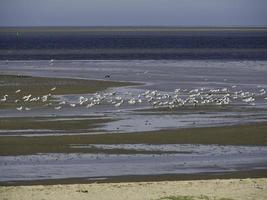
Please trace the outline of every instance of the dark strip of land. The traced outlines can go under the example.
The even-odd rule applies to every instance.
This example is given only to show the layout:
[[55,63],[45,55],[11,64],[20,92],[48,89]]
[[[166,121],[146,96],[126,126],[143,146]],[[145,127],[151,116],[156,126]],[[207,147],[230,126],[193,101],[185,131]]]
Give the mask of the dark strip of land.
[[[148,144],[207,144],[230,145],[267,145],[267,123],[255,123],[257,124],[242,125],[218,127],[194,128],[171,130],[166,130],[146,132],[128,133],[97,134],[85,135],[76,135],[54,136],[30,137],[17,136],[15,137],[4,136],[0,138],[0,155],[4,156],[11,155],[23,155],[41,153],[69,153],[73,152],[78,153],[96,153],[101,150],[90,148],[69,148],[73,144],[77,145],[98,144],[139,144],[143,143]],[[124,151],[113,149],[110,152],[107,150],[103,153],[128,153]],[[127,152],[132,154],[134,152]]]
[[[72,78],[64,78],[42,77],[36,77],[20,75],[8,75],[0,74],[0,96],[8,95],[7,101],[3,102],[0,102],[0,109],[7,108],[14,108],[20,106],[24,106],[39,107],[44,104],[51,103],[55,103],[54,95],[79,94],[85,94],[98,92],[112,87],[118,87],[134,85],[139,85],[136,83],[122,82],[99,80],[91,80]],[[23,101],[22,98],[24,95],[33,95],[30,97],[38,97],[40,98],[44,95],[49,95],[47,94],[51,94],[51,95],[46,102],[42,102],[41,100],[32,102],[26,101],[28,102]],[[17,90],[21,90],[21,92],[16,93]],[[55,88],[55,90],[51,91],[52,88]],[[15,100],[19,100],[16,104]],[[104,80],[105,75],[104,73],[103,78]]]
[[106,26],[100,27],[102,26],[90,27],[81,27],[77,26],[69,27],[59,26],[61,27],[53,26],[52,27],[46,26],[38,27],[2,27],[0,28],[0,32],[172,32],[172,31],[176,32],[185,31],[185,32],[198,31],[202,32],[203,31],[258,31],[267,31],[267,27],[211,27],[175,27],[163,26],[159,27],[153,26],[122,26],[124,27],[116,26],[111,26],[113,27]]
[[[54,95],[74,94],[78,94],[93,93],[106,89],[110,87],[118,87],[123,86],[136,85],[136,83],[120,82],[113,81],[95,80],[91,80],[72,78],[55,78],[41,77],[37,77],[18,75],[0,75],[0,94],[15,95],[16,90],[20,89],[22,91],[18,95],[26,95],[30,94],[35,95],[44,95],[50,93]],[[56,86],[56,90],[52,91],[50,89]],[[105,76],[103,73],[103,80]]]

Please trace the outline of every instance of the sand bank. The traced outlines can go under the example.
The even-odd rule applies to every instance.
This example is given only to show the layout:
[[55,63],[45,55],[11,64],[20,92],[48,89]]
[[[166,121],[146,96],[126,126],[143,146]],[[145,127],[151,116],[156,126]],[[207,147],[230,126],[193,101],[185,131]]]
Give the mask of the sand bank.
[[0,200],[8,200],[19,199],[24,200],[33,199],[48,199],[52,200],[67,199],[93,199],[126,200],[124,199],[132,200],[136,199],[140,200],[142,199],[146,200],[157,199],[174,199],[181,200],[185,199],[189,200],[194,199],[205,199],[220,200],[224,199],[243,200],[249,200],[253,199],[262,200],[267,199],[267,178],[261,178],[259,179],[227,179],[221,180],[217,179],[211,180],[179,181],[146,182],[119,183],[83,184],[61,185],[54,185],[24,186],[0,187]]

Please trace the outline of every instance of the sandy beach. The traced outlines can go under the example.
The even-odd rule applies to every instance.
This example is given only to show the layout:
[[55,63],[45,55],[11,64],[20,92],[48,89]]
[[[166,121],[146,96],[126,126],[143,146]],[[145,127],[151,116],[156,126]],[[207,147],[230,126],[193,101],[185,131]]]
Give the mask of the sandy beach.
[[257,179],[223,179],[186,181],[173,181],[151,182],[112,183],[105,183],[58,185],[19,186],[0,187],[0,200],[26,200],[30,199],[34,200],[41,199],[57,200],[64,199],[64,200],[73,199],[80,200],[85,199],[89,200],[91,199],[106,200],[104,199],[113,200],[155,200],[162,199],[185,200],[263,200],[267,199],[267,178],[259,178]]

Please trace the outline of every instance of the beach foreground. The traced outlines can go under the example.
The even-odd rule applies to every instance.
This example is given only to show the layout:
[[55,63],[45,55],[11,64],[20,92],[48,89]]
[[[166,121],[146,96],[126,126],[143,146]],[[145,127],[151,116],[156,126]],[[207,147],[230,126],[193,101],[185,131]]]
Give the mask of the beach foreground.
[[267,178],[249,179],[217,179],[209,180],[179,181],[146,182],[116,183],[70,184],[72,185],[56,185],[20,186],[16,186],[0,187],[0,200],[27,199],[51,199],[49,200],[58,199],[74,199],[78,200],[83,199],[104,199],[115,200],[125,199],[132,200],[136,199],[141,200],[141,199],[148,200],[166,199],[183,200],[196,200],[200,199],[211,200],[249,200],[253,199],[262,200],[267,199]]

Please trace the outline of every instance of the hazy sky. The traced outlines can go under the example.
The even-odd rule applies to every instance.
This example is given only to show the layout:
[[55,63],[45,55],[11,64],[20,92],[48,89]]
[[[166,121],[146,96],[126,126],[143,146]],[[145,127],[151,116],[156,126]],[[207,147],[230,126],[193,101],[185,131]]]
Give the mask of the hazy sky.
[[168,26],[249,26],[267,26],[267,0],[0,0],[0,26],[91,26],[142,26],[146,25],[157,26],[163,25]]

